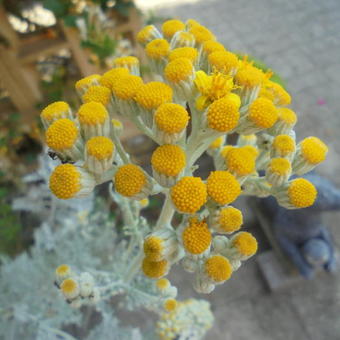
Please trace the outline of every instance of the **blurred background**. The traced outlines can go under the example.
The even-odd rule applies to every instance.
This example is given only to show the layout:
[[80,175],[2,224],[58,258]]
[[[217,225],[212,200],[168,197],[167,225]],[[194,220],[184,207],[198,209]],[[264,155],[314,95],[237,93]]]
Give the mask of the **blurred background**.
[[[141,51],[135,42],[135,36],[144,24],[160,25],[167,18],[194,19],[209,28],[226,48],[234,52],[251,56],[264,68],[271,68],[292,96],[292,108],[297,112],[299,121],[295,129],[299,140],[312,134],[323,140],[329,147],[328,159],[317,169],[319,173],[340,186],[340,116],[339,93],[340,83],[340,0],[334,0],[253,0],[186,0],[86,1],[46,0],[39,1],[21,0],[0,0],[0,241],[0,252],[14,256],[29,248],[33,241],[33,231],[41,222],[38,217],[19,209],[13,210],[12,201],[28,189],[22,178],[38,168],[38,155],[42,152],[43,136],[38,114],[48,103],[64,99],[74,106],[78,105],[78,99],[75,95],[74,82],[82,77],[95,73],[102,73],[111,68],[114,58],[131,54],[143,58]],[[274,290],[261,268],[259,257],[272,251],[273,247],[252,204],[242,198],[238,204],[245,214],[245,228],[256,235],[260,243],[259,255],[247,262],[228,283],[219,287],[207,298],[211,303],[216,320],[206,339],[255,339],[267,340],[296,339],[303,340],[340,339],[340,273],[318,273],[312,280],[281,278],[281,282]],[[123,138],[128,150],[133,151],[134,161],[147,166],[154,146],[149,140],[139,135],[132,125],[127,124]],[[170,280],[180,288],[180,298],[199,296],[192,290],[188,275],[179,270],[171,273]],[[332,240],[338,248],[340,240],[339,212],[326,212],[322,218],[332,234]],[[141,313],[125,317],[125,322],[137,326],[151,321]],[[149,213],[150,218],[157,216],[157,200]],[[209,168],[211,160],[207,157],[201,160],[203,168]],[[142,70],[146,76],[148,69]]]

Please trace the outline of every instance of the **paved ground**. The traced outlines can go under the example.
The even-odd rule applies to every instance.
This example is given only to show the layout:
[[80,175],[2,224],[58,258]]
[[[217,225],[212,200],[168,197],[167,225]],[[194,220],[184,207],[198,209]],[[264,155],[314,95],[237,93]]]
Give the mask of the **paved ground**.
[[[299,113],[299,122],[297,128],[298,140],[310,135],[315,135],[325,140],[330,147],[330,153],[327,161],[318,170],[335,181],[340,187],[340,145],[338,141],[340,134],[340,34],[340,0],[334,0],[236,0],[173,1],[151,0],[139,0],[140,5],[161,3],[155,9],[159,15],[178,17],[184,20],[194,18],[214,31],[220,41],[231,50],[247,53],[262,60],[283,77],[293,97],[293,108]],[[312,282],[302,281],[293,287],[279,293],[269,294],[255,261],[252,260],[242,267],[232,279],[208,297],[212,304],[216,319],[215,327],[209,333],[206,339],[223,340],[282,340],[340,340],[340,275],[319,274]],[[194,294],[191,289],[188,277],[181,271],[172,274],[173,280],[180,285],[183,298]],[[339,248],[340,234],[339,223],[340,213],[325,215],[325,223],[329,224]]]

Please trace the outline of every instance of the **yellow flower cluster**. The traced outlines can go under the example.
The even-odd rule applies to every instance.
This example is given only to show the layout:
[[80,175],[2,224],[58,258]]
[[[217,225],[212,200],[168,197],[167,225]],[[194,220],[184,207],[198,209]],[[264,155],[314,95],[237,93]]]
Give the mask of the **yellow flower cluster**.
[[[161,193],[166,197],[160,216],[153,231],[146,236],[142,227],[136,236],[140,248],[143,243],[143,257],[137,263],[147,277],[158,280],[168,274],[172,264],[180,262],[185,270],[196,274],[194,288],[200,293],[210,293],[216,286],[228,280],[244,261],[256,253],[258,244],[250,233],[240,231],[243,221],[242,212],[231,205],[241,194],[264,197],[273,195],[281,206],[291,209],[308,207],[315,202],[317,192],[312,183],[302,178],[290,179],[291,175],[303,175],[325,160],[328,150],[327,146],[316,137],[309,137],[297,143],[293,129],[297,121],[297,114],[288,107],[292,96],[279,84],[274,82],[271,71],[264,72],[245,57],[241,58],[221,44],[210,30],[194,20],[189,20],[185,23],[177,19],[163,22],[161,33],[154,25],[145,26],[137,35],[137,40],[144,48],[150,70],[156,76],[147,82],[141,78],[139,59],[133,56],[121,57],[113,61],[113,68],[102,75],[93,75],[80,80],[75,85],[83,103],[74,114],[66,102],[55,102],[42,111],[41,116],[46,132],[46,143],[66,164],[57,165],[50,178],[50,188],[58,198],[65,199],[84,196],[92,192],[95,186],[111,179],[115,192],[112,197],[118,197],[130,207],[129,224],[139,220],[139,213],[150,195]],[[133,163],[133,159],[126,152],[119,138],[123,128],[116,116],[128,117],[137,127],[157,144],[151,156],[152,176],[141,167]],[[213,158],[215,169],[203,178],[199,177],[197,161],[205,151]],[[163,306],[169,313],[176,310],[177,303],[173,296],[163,301]],[[184,215],[178,227],[174,228],[171,221],[175,211]],[[225,145],[230,134],[237,134],[235,145]],[[61,289],[67,292],[75,289],[69,281]],[[60,267],[57,274],[62,277],[68,268]],[[160,285],[167,286],[166,281],[158,281]]]

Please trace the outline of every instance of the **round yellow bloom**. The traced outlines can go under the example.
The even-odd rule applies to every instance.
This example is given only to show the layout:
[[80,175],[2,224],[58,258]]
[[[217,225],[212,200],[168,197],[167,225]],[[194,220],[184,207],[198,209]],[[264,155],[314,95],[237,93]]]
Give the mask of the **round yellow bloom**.
[[179,58],[186,58],[190,60],[193,64],[195,62],[198,56],[198,51],[196,48],[190,47],[179,47],[181,48],[177,48],[171,51],[169,55],[169,61],[172,61]]
[[133,56],[123,56],[125,57],[120,57],[115,59],[113,63],[114,66],[118,68],[122,68],[126,67],[128,68],[135,65],[139,65],[139,59]]
[[171,195],[172,201],[179,212],[192,214],[198,211],[205,203],[207,199],[207,195],[206,186],[202,180],[198,177],[191,177],[187,176],[189,177],[184,177],[179,181],[171,189]]
[[309,206],[313,205],[317,196],[317,191],[315,187],[312,183],[307,180],[303,178],[299,178],[290,182],[288,189],[288,196],[291,204],[298,208],[305,208]]
[[179,33],[176,38],[177,38],[177,40],[178,46],[182,46],[193,45],[195,41],[195,40],[194,36],[191,33],[183,31]]
[[292,110],[288,108],[278,108],[279,119],[289,125],[295,125],[297,121],[297,117],[293,110]]
[[169,145],[164,145],[160,146],[154,151],[152,155],[151,162],[153,169],[159,173],[168,176],[175,176],[179,175],[184,168],[186,163],[186,157],[185,153],[182,148],[177,145],[167,144]]
[[212,129],[216,130],[220,132],[228,132],[232,130],[237,126],[239,119],[240,114],[239,113],[239,105],[231,98],[228,96],[223,98],[222,98],[215,101],[209,106],[207,114],[208,126]]
[[145,256],[151,261],[160,261],[162,258],[162,253],[164,249],[164,246],[163,241],[161,238],[154,236],[150,236],[145,239],[143,247]]
[[146,257],[143,261],[142,264],[142,270],[144,274],[145,275],[150,278],[154,279],[158,279],[165,275],[166,275],[169,266],[168,261],[164,260],[156,262],[155,261],[151,261],[150,259]]
[[88,76],[81,79],[75,83],[75,88],[78,90],[89,88],[91,86],[97,83],[99,83],[101,76],[98,74],[95,74]]
[[56,119],[58,119],[64,116],[64,114],[70,111],[70,107],[69,107],[68,103],[67,103],[63,101],[58,101],[51,104],[50,104],[42,110],[41,114],[41,118],[47,121],[47,122],[51,122]]
[[81,187],[81,182],[80,184],[81,176],[75,165],[69,164],[60,164],[55,168],[50,177],[49,183],[49,187],[53,194],[57,197],[61,199],[69,199],[73,197],[77,194]]
[[208,196],[219,204],[223,205],[228,204],[232,202],[240,195],[241,191],[240,184],[232,174],[227,171],[212,171],[209,176],[206,183]]
[[165,21],[162,25],[162,29],[163,35],[167,38],[171,39],[176,32],[181,31],[185,29],[185,25],[182,21],[174,19],[173,20],[169,20]]
[[279,84],[275,82],[268,80],[268,82],[266,85],[266,86],[273,94],[276,100],[277,105],[284,105],[282,106],[289,105],[291,102],[291,97],[289,93]]
[[110,102],[111,98],[111,92],[107,87],[99,85],[95,85],[90,87],[82,97],[82,99],[85,103],[92,102],[98,102],[104,105],[105,106]]
[[109,89],[111,89],[113,84],[118,81],[124,76],[126,76],[129,74],[129,70],[126,68],[115,68],[113,69],[112,69],[103,74],[103,75],[100,79],[100,83],[101,85],[106,87]]
[[201,25],[192,25],[189,30],[189,31],[195,38],[196,43],[201,44],[209,40],[215,40],[215,37],[210,30],[205,27]]
[[265,98],[260,97],[252,102],[249,108],[249,112],[248,119],[252,122],[258,127],[263,128],[269,128],[274,125],[278,118],[278,112],[274,104],[269,100]]
[[61,283],[60,288],[63,294],[68,298],[73,298],[77,296],[79,291],[79,286],[77,282],[73,279],[71,278],[67,278],[69,279],[66,279]]
[[166,78],[169,82],[176,83],[187,80],[194,72],[194,68],[190,60],[186,58],[177,58],[167,64],[164,70],[164,74]]
[[170,281],[167,279],[165,278],[161,278],[163,279],[159,279],[156,283],[156,287],[160,290],[163,290],[169,288],[170,286]]
[[170,134],[182,132],[181,131],[186,128],[189,119],[189,115],[186,109],[182,106],[178,104],[170,103],[165,103],[160,105],[156,111],[154,116],[157,127],[160,130]]
[[301,153],[304,159],[308,162],[314,165],[318,164],[325,160],[328,151],[328,147],[321,140],[316,137],[309,137],[307,138],[306,138],[300,143]]
[[258,246],[257,240],[249,233],[247,232],[241,232],[236,235],[235,236],[232,241],[232,246],[236,248],[240,254],[244,255],[245,256],[251,256],[255,254],[257,250]]
[[146,176],[143,171],[140,167],[132,164],[128,164],[120,167],[116,173],[114,179],[116,191],[120,194],[127,197],[131,197],[141,192],[143,188],[146,184],[147,180]]
[[209,148],[214,149],[220,148],[224,143],[225,141],[225,137],[223,136],[221,136],[216,139],[210,144]]
[[78,135],[78,130],[76,124],[72,120],[64,118],[65,119],[60,119],[56,121],[50,125],[46,132],[46,143],[48,146],[50,148],[57,151],[62,151],[71,148],[75,143],[77,139]]
[[203,47],[203,51],[208,55],[214,52],[221,51],[225,51],[225,47],[220,43],[216,41],[212,40],[207,40],[209,41],[204,42]]
[[212,236],[207,224],[205,221],[200,221],[196,218],[189,219],[189,224],[184,230],[182,234],[183,244],[186,251],[192,254],[196,255],[201,254],[208,249],[211,243]]
[[167,299],[164,304],[164,308],[167,312],[171,312],[175,310],[177,308],[178,304],[178,302],[174,299],[170,298],[172,299]]
[[219,72],[226,73],[228,73],[233,70],[237,68],[238,64],[238,60],[237,56],[233,53],[228,51],[217,51],[212,53],[208,55],[208,60],[211,66],[216,68]]
[[129,100],[134,98],[134,96],[139,88],[143,85],[143,81],[141,77],[133,75],[128,75],[122,77],[119,82],[114,82],[112,86],[112,91],[114,95],[120,99],[125,100]]
[[240,229],[243,223],[243,218],[242,213],[240,210],[230,206],[227,207],[222,209],[221,209],[219,213],[218,222],[219,228],[220,228],[225,232],[231,233]]
[[226,157],[226,163],[229,171],[239,176],[245,176],[250,174],[255,171],[255,163],[256,157],[250,149],[246,147],[234,147],[227,152]]
[[291,173],[291,165],[290,161],[285,158],[273,158],[270,162],[268,166],[271,173],[275,173],[281,176],[284,176],[290,173]]
[[113,152],[114,152],[114,145],[110,138],[99,136],[95,137],[93,137],[86,142],[86,149],[89,155],[94,157],[99,160],[102,160],[107,159],[111,157]]
[[145,44],[152,38],[152,34],[155,29],[156,28],[152,25],[148,25],[143,28],[143,29],[139,31],[136,37],[136,39],[139,43],[144,44]]
[[232,272],[232,268],[230,263],[228,259],[223,256],[219,255],[214,255],[207,259],[204,266],[207,274],[209,278],[218,283],[221,282],[228,280],[231,276]]
[[250,65],[248,65],[244,67],[239,68],[237,72],[234,79],[235,79],[236,84],[242,86],[250,88],[255,87],[260,85],[264,82],[265,78],[265,75],[262,70]]
[[139,87],[135,95],[135,99],[137,103],[145,109],[150,110],[157,109],[161,104],[171,102],[173,93],[171,87],[161,82],[154,81],[143,85]]
[[145,51],[148,57],[152,59],[159,60],[168,56],[170,50],[170,46],[166,39],[155,39],[148,43],[145,48]]
[[294,139],[290,136],[288,135],[279,135],[274,138],[272,145],[273,148],[281,154],[279,155],[286,156],[294,152],[296,147]]
[[56,276],[60,277],[64,277],[68,275],[71,271],[71,269],[68,265],[64,264],[62,265],[61,265],[57,267],[55,272],[56,274]]
[[89,125],[93,125],[102,124],[104,123],[106,119],[108,119],[109,115],[104,105],[98,102],[90,102],[85,104],[84,104],[79,108],[78,115],[79,122],[82,124]]
[[196,26],[201,26],[201,24],[197,21],[193,19],[188,19],[186,23],[187,28],[189,28],[189,29]]

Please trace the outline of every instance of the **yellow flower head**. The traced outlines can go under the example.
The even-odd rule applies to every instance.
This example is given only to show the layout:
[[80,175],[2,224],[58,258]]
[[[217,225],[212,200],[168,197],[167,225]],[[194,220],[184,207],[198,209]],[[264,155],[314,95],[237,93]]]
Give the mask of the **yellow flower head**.
[[223,231],[229,233],[234,232],[240,229],[243,223],[243,219],[242,212],[238,209],[235,208],[231,206],[229,206],[225,208],[220,209],[218,220],[219,228]]
[[164,260],[156,262],[155,261],[151,261],[150,259],[146,257],[143,261],[142,264],[142,270],[145,276],[146,276],[152,279],[158,279],[167,274],[169,267],[169,265],[168,261]]
[[239,119],[240,114],[239,113],[239,107],[238,103],[234,100],[232,96],[226,96],[226,97],[216,100],[210,105],[208,109],[207,116],[208,126],[212,129],[221,132],[228,132],[232,130],[237,126]]
[[277,105],[283,105],[281,106],[289,105],[291,102],[291,97],[289,93],[279,84],[275,82],[269,80],[265,83],[265,87],[267,91],[271,92]]
[[113,84],[118,81],[124,76],[125,76],[129,74],[129,70],[126,68],[121,68],[114,68],[110,70],[103,74],[103,75],[100,79],[100,83],[101,85],[106,87],[111,90]]
[[98,124],[102,124],[106,121],[105,120],[109,118],[109,115],[104,105],[98,102],[88,102],[90,103],[83,104],[79,109],[78,113],[78,117],[80,124],[88,125],[93,126]]
[[223,136],[221,136],[219,137],[212,142],[209,147],[211,149],[215,149],[219,148],[223,145],[225,141],[225,137]]
[[175,299],[169,298],[171,299],[167,299],[164,304],[164,308],[167,312],[171,312],[175,310],[177,308],[178,304],[178,303]]
[[81,175],[76,166],[69,164],[60,164],[55,168],[50,177],[49,183],[49,187],[53,194],[60,199],[69,199],[74,197],[78,192],[81,188]]
[[215,100],[219,99],[228,95],[233,88],[233,81],[232,77],[216,72],[211,75],[207,75],[205,72],[200,70],[196,72],[196,76],[194,82],[197,89],[201,94],[196,103],[196,105],[199,110],[204,110],[209,104]]
[[117,171],[114,178],[115,186],[117,192],[122,195],[126,197],[131,197],[135,195],[140,193],[146,184],[147,180],[146,176],[143,171],[140,167],[132,164],[128,164],[120,167]]
[[115,146],[114,145],[110,138],[99,136],[95,137],[93,137],[89,139],[86,143],[86,149],[89,155],[99,160],[109,159],[112,155],[114,151]]
[[163,279],[159,279],[156,283],[156,287],[160,290],[164,290],[170,287],[170,281],[167,279],[165,278],[161,278]]
[[193,19],[188,19],[186,23],[187,28],[190,29],[193,27],[200,26],[202,25],[197,21]]
[[61,265],[56,268],[56,269],[55,273],[57,277],[66,277],[71,273],[71,269],[68,265],[64,264]]
[[67,103],[63,101],[58,101],[51,104],[50,104],[42,110],[41,114],[41,118],[48,122],[51,122],[57,119],[64,117],[64,115],[70,111],[70,107],[69,107],[68,103]]
[[234,173],[238,176],[245,176],[250,174],[255,171],[255,166],[256,156],[254,152],[247,147],[233,147],[227,152],[225,160],[226,160],[227,167],[230,172]]
[[295,125],[297,121],[297,117],[294,111],[288,108],[278,108],[279,120],[283,121],[286,124],[291,126]]
[[164,240],[156,236],[150,236],[145,239],[143,247],[145,256],[151,261],[158,261],[162,260],[162,256],[164,248]]
[[300,144],[301,153],[304,159],[309,163],[315,165],[320,163],[325,160],[328,151],[328,147],[321,140],[316,137],[309,137],[301,141]]
[[168,176],[175,176],[179,175],[184,168],[186,163],[186,156],[184,150],[180,146],[168,144],[169,145],[164,145],[160,146],[154,151],[152,155],[151,162],[153,169],[159,173]]
[[201,254],[205,251],[210,247],[212,237],[207,224],[205,221],[200,221],[196,218],[189,218],[189,225],[185,227],[182,234],[183,244],[185,250],[190,253],[196,255]]
[[171,87],[161,82],[153,81],[140,86],[135,95],[135,101],[142,107],[149,110],[157,109],[161,104],[171,102],[173,93]]
[[176,83],[187,80],[190,76],[194,74],[194,68],[191,61],[187,58],[177,58],[167,64],[164,70],[164,74],[166,78],[169,82]]
[[90,87],[82,97],[82,99],[84,103],[93,102],[98,102],[104,105],[105,106],[110,102],[111,98],[111,91],[107,87],[99,85],[95,85]]
[[186,58],[190,60],[193,64],[195,62],[198,56],[198,51],[196,48],[190,47],[181,47],[172,50],[169,55],[169,61],[172,61],[179,58]]
[[155,32],[157,32],[157,30],[154,25],[148,25],[143,28],[143,29],[139,31],[136,37],[136,40],[140,43],[144,45],[154,38],[157,34],[155,36]]
[[258,246],[257,240],[249,233],[247,232],[241,232],[236,235],[233,238],[232,242],[232,246],[236,248],[241,255],[247,256],[251,256],[255,254],[257,250]]
[[46,143],[48,146],[50,148],[57,151],[62,151],[71,148],[75,143],[78,137],[78,130],[76,124],[70,119],[65,118],[57,120],[50,125],[46,132]]
[[245,63],[241,63],[241,67],[238,70],[236,74],[234,79],[236,84],[243,87],[250,88],[251,88],[262,85],[266,78],[266,76],[263,71],[253,66],[249,63],[243,64]]
[[143,81],[141,77],[133,75],[126,75],[121,78],[119,82],[114,82],[112,86],[112,91],[114,95],[118,98],[122,100],[130,100],[134,98],[134,96],[139,88],[143,85]]
[[175,33],[179,31],[183,31],[185,29],[185,25],[182,21],[174,19],[173,20],[169,20],[165,21],[162,25],[162,30],[163,34],[166,38],[171,39]]
[[202,47],[203,47],[203,51],[208,55],[214,52],[223,51],[225,51],[225,47],[220,43],[216,41],[212,40],[207,40],[209,41],[205,41]]
[[182,46],[184,47],[190,45],[190,46],[194,44],[195,40],[194,36],[191,33],[183,31],[181,32],[179,32],[176,36],[177,40],[177,44],[178,46]]
[[287,175],[291,173],[291,165],[290,161],[285,158],[272,158],[268,166],[270,172],[278,174],[279,176],[283,176]]
[[125,57],[120,57],[115,59],[113,63],[114,66],[118,68],[125,68],[129,69],[134,66],[138,66],[139,64],[139,59],[133,56],[123,56]]
[[220,283],[227,280],[231,277],[232,271],[232,267],[228,259],[223,256],[219,255],[214,255],[207,259],[204,265],[206,274],[207,274],[210,279],[217,283]]
[[158,129],[165,132],[170,134],[174,133],[178,133],[185,129],[188,123],[189,117],[188,113],[184,107],[178,104],[170,103],[164,103],[159,106],[154,115],[156,124]]
[[213,200],[219,204],[223,205],[228,204],[232,202],[240,195],[241,191],[240,184],[232,174],[227,171],[212,171],[209,176],[206,183],[208,196]]
[[77,296],[79,291],[79,286],[77,282],[73,279],[71,278],[67,278],[69,279],[66,279],[61,283],[60,288],[62,292],[65,296],[69,298],[73,298]]
[[252,102],[249,108],[249,112],[248,119],[255,124],[258,128],[269,128],[274,125],[278,118],[278,113],[277,109],[273,103],[269,100],[265,98],[260,97]]
[[189,177],[184,177],[179,181],[171,189],[171,195],[172,201],[179,212],[185,213],[192,214],[196,212],[206,203],[207,197],[206,185],[204,183],[199,177],[191,177],[187,176]]
[[152,59],[159,60],[168,56],[170,50],[170,46],[166,39],[155,39],[148,43],[145,48],[145,51],[148,57]]
[[291,204],[297,208],[305,208],[310,206],[314,204],[317,196],[317,191],[315,187],[312,183],[307,180],[303,178],[295,179],[289,183],[288,191],[287,193]]
[[192,25],[189,30],[189,31],[195,38],[196,43],[201,44],[209,40],[215,40],[215,37],[210,30],[205,27],[201,25]]
[[295,141],[291,136],[287,135],[279,135],[274,138],[272,145],[273,149],[282,156],[287,156],[295,152],[296,147],[295,142]]
[[94,74],[89,76],[88,76],[81,79],[75,83],[75,88],[78,90],[84,90],[90,87],[99,83],[101,76],[98,74]]
[[238,65],[238,60],[237,56],[233,53],[228,51],[217,51],[210,54],[209,53],[208,59],[209,63],[212,67],[217,69],[220,72],[227,74],[229,74],[231,71],[236,69]]

